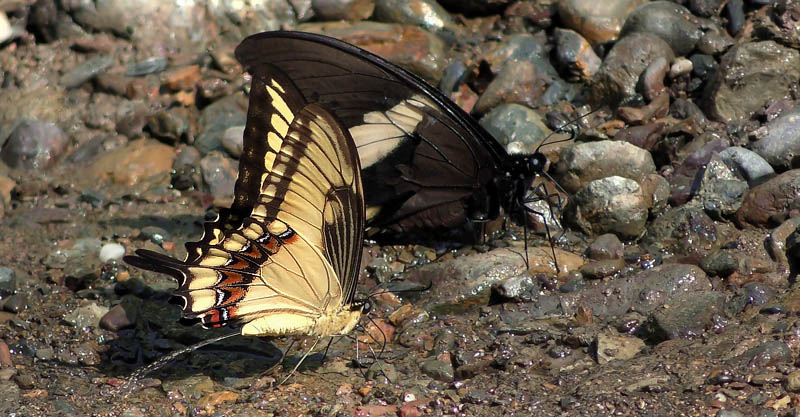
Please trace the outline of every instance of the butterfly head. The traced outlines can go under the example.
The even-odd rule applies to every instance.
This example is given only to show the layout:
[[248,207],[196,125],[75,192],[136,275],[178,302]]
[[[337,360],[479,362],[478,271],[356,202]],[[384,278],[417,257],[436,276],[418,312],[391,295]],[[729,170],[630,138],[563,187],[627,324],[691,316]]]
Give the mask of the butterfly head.
[[505,169],[507,176],[516,179],[531,179],[535,176],[540,174],[546,170],[548,161],[545,155],[539,151],[531,154],[514,154],[510,155]]

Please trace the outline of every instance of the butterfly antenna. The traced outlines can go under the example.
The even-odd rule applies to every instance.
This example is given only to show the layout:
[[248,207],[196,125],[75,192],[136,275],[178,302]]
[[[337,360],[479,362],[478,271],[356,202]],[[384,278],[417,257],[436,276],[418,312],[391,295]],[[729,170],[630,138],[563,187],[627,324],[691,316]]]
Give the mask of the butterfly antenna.
[[122,392],[125,397],[131,393],[140,379],[152,372],[164,366],[181,355],[194,351],[203,347],[241,334],[240,332],[234,332],[225,335],[199,342],[161,357],[150,364],[136,370],[118,389],[114,394],[115,396]]
[[[574,140],[578,132],[575,128],[581,120],[599,111],[601,109],[596,109],[572,119],[568,120],[559,126],[544,140],[537,147],[533,153],[539,152],[540,148],[547,145],[552,145],[569,141]],[[569,129],[569,137],[551,142],[547,142],[547,139],[556,133],[562,133],[566,131],[568,126],[572,126],[574,127]]]

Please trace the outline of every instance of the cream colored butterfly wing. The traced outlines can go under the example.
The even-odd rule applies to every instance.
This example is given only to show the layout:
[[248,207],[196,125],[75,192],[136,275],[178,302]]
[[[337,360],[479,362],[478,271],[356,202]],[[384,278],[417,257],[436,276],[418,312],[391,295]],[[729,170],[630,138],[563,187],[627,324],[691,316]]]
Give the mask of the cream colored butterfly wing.
[[216,221],[207,224],[201,241],[186,244],[189,255],[184,262],[149,251],[139,250],[136,257],[126,257],[127,262],[142,268],[170,274],[179,280],[179,289],[174,293],[184,301],[184,317],[201,319],[204,325],[213,327],[235,322],[243,324],[243,334],[270,335],[326,335],[349,331],[360,313],[349,307],[354,293],[360,262],[364,223],[364,202],[358,158],[353,140],[337,119],[319,105],[305,103],[292,83],[280,74],[265,71],[254,74],[243,150],[233,206]]

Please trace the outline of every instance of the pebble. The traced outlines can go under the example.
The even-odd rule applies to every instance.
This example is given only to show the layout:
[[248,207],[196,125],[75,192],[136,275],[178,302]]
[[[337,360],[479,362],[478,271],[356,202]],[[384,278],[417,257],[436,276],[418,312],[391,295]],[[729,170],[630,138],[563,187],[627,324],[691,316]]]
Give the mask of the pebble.
[[585,264],[580,268],[579,272],[587,279],[600,279],[611,276],[622,270],[627,265],[623,259],[607,259],[609,260],[592,261]]
[[525,276],[514,277],[495,282],[492,286],[493,296],[499,297],[499,299],[520,302],[530,301],[535,298],[536,293],[541,289],[530,276],[524,275]]
[[730,251],[724,250],[717,250],[704,257],[700,263],[700,267],[707,273],[712,276],[727,277],[739,269],[739,261]]
[[585,253],[588,258],[595,260],[606,260],[619,259],[623,257],[623,245],[616,235],[608,233],[609,234],[603,234],[595,238],[589,245]]
[[200,165],[204,183],[214,197],[214,204],[218,207],[226,207],[230,205],[233,200],[233,194],[234,188],[238,175],[238,162],[232,159],[227,157],[222,153],[218,151],[212,151],[200,160]]
[[457,39],[461,29],[456,25],[455,21],[448,11],[434,0],[415,0],[411,2],[404,0],[375,0],[374,12],[373,16],[375,20],[386,22],[407,24],[412,25],[419,26],[433,33],[440,35],[443,39],[453,41]]
[[800,82],[800,52],[782,46],[772,41],[738,43],[722,56],[720,65],[705,93],[707,114],[717,120],[725,122],[740,122],[748,119],[765,105],[768,101],[777,97],[784,97],[790,94],[790,85]]
[[113,261],[120,261],[125,254],[125,247],[120,244],[116,243],[109,243],[102,246],[99,253],[99,258],[101,262],[106,263]]
[[96,55],[79,64],[62,76],[58,83],[68,89],[78,87],[108,70],[114,63],[114,57],[109,55]]
[[454,379],[454,370],[451,363],[442,361],[437,359],[430,359],[420,362],[420,371],[427,376],[436,380],[446,382],[452,382]]
[[[664,57],[658,57],[649,64],[641,75],[639,81],[641,88],[641,92],[646,100],[651,101],[666,91],[667,91],[664,81],[668,70],[670,70],[667,59]],[[649,148],[645,146],[641,146],[644,148]]]
[[6,298],[2,306],[4,311],[11,313],[17,314],[27,309],[28,307],[28,298],[26,294],[18,293]]
[[173,145],[190,137],[192,128],[190,118],[190,114],[188,110],[182,107],[176,107],[162,111],[150,116],[146,117],[145,126],[150,133],[155,137],[166,143]]
[[556,28],[553,34],[555,42],[556,60],[562,71],[567,73],[568,81],[589,81],[599,69],[601,60],[594,51],[588,41],[575,31],[567,29]]
[[53,123],[36,120],[24,120],[18,123],[2,147],[1,158],[10,168],[39,169],[45,169],[53,165],[65,150],[69,142],[69,138],[58,126]]
[[83,178],[90,179],[96,184],[97,179],[109,179],[118,185],[133,186],[149,178],[159,175],[167,175],[171,170],[175,152],[174,148],[154,141],[146,140],[136,140],[104,154],[84,170]]
[[493,74],[499,74],[508,63],[528,62],[534,65],[538,76],[549,82],[560,78],[557,71],[552,65],[549,58],[549,50],[542,38],[534,36],[530,34],[516,34],[507,37],[493,49],[484,54],[483,59],[488,63]]
[[231,156],[238,159],[241,155],[243,147],[243,138],[245,126],[232,126],[223,132],[222,143],[223,149]]
[[567,0],[558,2],[558,13],[564,25],[578,32],[594,45],[604,43],[617,39],[623,23],[633,10],[645,1],[639,0],[614,0],[602,2],[598,2],[583,0]]
[[9,347],[4,341],[0,341],[0,366],[5,367],[13,367],[13,362]]
[[677,57],[670,67],[669,74],[670,79],[674,79],[687,74],[691,73],[693,69],[693,63],[691,60],[681,57]]
[[0,297],[8,296],[14,294],[17,290],[18,282],[17,275],[14,269],[2,266],[0,266]]
[[770,223],[779,223],[789,218],[792,207],[788,202],[797,201],[800,197],[800,188],[795,186],[800,182],[800,169],[794,169],[783,173],[751,189],[746,193],[741,207],[735,215],[738,222],[756,225],[766,225]]
[[649,65],[659,58],[663,58],[668,62],[672,62],[674,58],[674,53],[670,47],[665,41],[653,34],[636,32],[624,37],[616,42],[604,59],[592,85],[591,95],[595,101],[604,103],[613,104],[619,103],[624,99],[635,95],[639,78]]
[[14,32],[5,12],[0,12],[0,45],[13,37]]
[[793,168],[798,155],[800,155],[800,107],[797,107],[780,115],[780,116],[770,121],[755,132],[758,139],[752,146],[752,151],[759,155],[771,166],[780,171],[784,171]]
[[517,102],[531,107],[535,107],[541,104],[541,97],[545,91],[545,82],[537,76],[535,63],[527,61],[513,61],[505,64],[500,71],[487,87],[476,103],[474,109],[477,113],[482,114],[501,104]]
[[783,341],[769,340],[762,343],[727,361],[731,364],[742,368],[747,367],[751,369],[763,369],[768,367],[791,363],[793,360],[793,355],[790,348]]
[[669,209],[650,224],[648,228],[648,232],[642,243],[655,253],[666,250],[676,256],[685,256],[698,261],[709,253],[714,251],[733,241],[738,235],[738,231],[729,224],[712,220],[700,207],[681,206]]
[[634,180],[618,176],[611,176],[593,181],[575,193],[572,200],[574,215],[571,221],[587,234],[594,235],[606,233],[613,233],[624,239],[636,239],[644,233],[648,212],[647,201],[643,195],[640,186]]
[[699,337],[714,325],[715,316],[724,315],[724,306],[726,295],[720,292],[710,291],[699,291],[697,292],[687,292],[672,298],[653,313],[653,317],[657,333],[662,334],[668,339],[694,339]]
[[598,141],[594,142],[578,143],[566,147],[561,151],[558,180],[560,185],[570,193],[576,192],[595,180],[611,176],[622,176],[630,179],[637,180],[647,175],[655,172],[655,165],[649,152],[625,142],[613,141]]
[[316,18],[329,21],[342,20],[353,21],[364,20],[372,16],[375,9],[375,0],[314,0],[310,2]]
[[547,126],[543,117],[533,109],[519,104],[504,104],[496,107],[480,119],[481,125],[507,149],[511,149],[521,152],[533,152],[552,132]]
[[45,361],[51,360],[55,358],[55,352],[53,348],[49,347],[43,347],[45,348],[40,348],[36,350],[35,357],[40,360]]
[[697,20],[688,9],[678,4],[667,1],[653,1],[640,6],[632,11],[626,20],[621,30],[620,37],[623,38],[633,33],[647,33],[657,36],[667,42],[676,55],[685,55],[692,51],[703,33],[698,24]]
[[77,328],[92,327],[97,327],[101,318],[109,311],[109,307],[101,306],[94,302],[91,302],[77,308],[64,317],[65,322]]
[[599,364],[604,364],[614,360],[626,360],[634,357],[646,347],[644,341],[636,337],[625,335],[619,335],[611,333],[603,332],[598,334],[595,341],[596,349],[596,358]]
[[734,213],[741,207],[743,198],[748,189],[748,183],[735,177],[733,171],[715,154],[705,168],[701,177],[697,196],[704,209],[712,218],[721,219],[726,218]]
[[[719,152],[719,156],[726,164],[730,168],[736,173],[738,177],[744,179],[751,186],[756,186],[766,181],[775,176],[775,172],[771,165],[757,153],[751,150],[737,146],[732,146]],[[758,147],[758,141],[753,147]]]
[[195,139],[194,147],[204,155],[214,150],[222,149],[221,139],[228,128],[235,126],[244,126],[246,123],[246,112],[247,104],[242,96],[237,94],[218,100],[207,106],[201,111],[198,123],[200,127],[199,133]]
[[154,74],[162,72],[166,69],[169,62],[167,57],[152,57],[129,65],[124,74],[129,77],[142,77],[150,74]]

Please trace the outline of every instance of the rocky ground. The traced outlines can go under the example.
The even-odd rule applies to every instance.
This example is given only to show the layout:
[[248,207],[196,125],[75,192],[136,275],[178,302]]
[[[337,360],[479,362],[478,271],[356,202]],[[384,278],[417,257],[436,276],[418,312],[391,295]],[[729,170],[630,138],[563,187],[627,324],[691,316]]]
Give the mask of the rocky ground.
[[[382,0],[268,0],[244,2],[0,0],[0,373],[0,414],[11,416],[349,416],[492,415],[800,416],[800,291],[795,283],[800,244],[800,107],[796,107],[800,77],[800,2],[751,0],[646,1]],[[128,268],[120,257],[142,247],[182,257],[184,242],[198,237],[205,214],[230,203],[247,106],[247,80],[233,57],[232,50],[246,34],[283,28],[325,33],[355,43],[421,75],[475,115],[511,151],[533,151],[559,123],[583,115],[576,140],[544,147],[568,203],[554,227],[560,271],[555,274],[548,242],[538,235],[524,245],[520,227],[509,226],[502,237],[476,246],[366,246],[360,291],[376,293],[376,285],[393,290],[374,296],[375,307],[353,339],[335,340],[325,358],[313,354],[283,386],[299,354],[269,373],[287,341],[237,337],[189,353],[129,385],[125,380],[139,368],[183,347],[224,333],[179,324],[179,307],[166,303],[175,284],[169,277]],[[534,230],[543,230],[534,215],[528,219]]]

